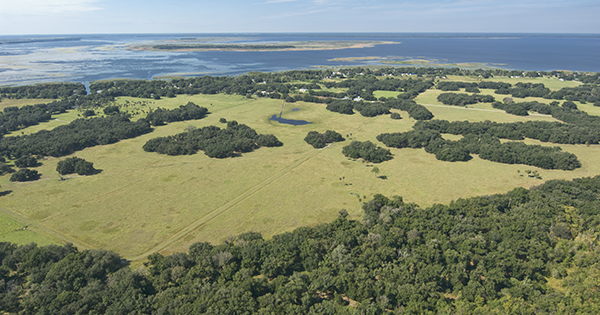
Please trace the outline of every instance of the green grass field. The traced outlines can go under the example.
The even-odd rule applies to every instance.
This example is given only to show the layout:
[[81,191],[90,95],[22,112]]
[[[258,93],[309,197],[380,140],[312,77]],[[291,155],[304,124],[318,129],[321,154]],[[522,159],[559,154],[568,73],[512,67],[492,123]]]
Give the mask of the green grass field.
[[[165,253],[186,250],[193,242],[204,241],[219,243],[231,236],[248,231],[258,231],[267,237],[299,227],[332,221],[344,207],[355,220],[361,218],[361,203],[379,192],[388,196],[399,195],[406,201],[426,206],[479,195],[503,193],[517,187],[530,187],[551,179],[569,179],[600,174],[599,154],[600,146],[562,146],[565,151],[576,153],[584,166],[574,171],[544,170],[522,165],[507,165],[482,160],[475,156],[471,161],[454,163],[439,161],[422,149],[391,149],[394,159],[376,165],[388,179],[380,179],[372,172],[370,164],[348,159],[341,154],[342,147],[354,140],[379,142],[374,138],[380,133],[408,131],[415,122],[403,111],[401,120],[391,120],[389,115],[367,118],[357,114],[349,116],[327,111],[324,104],[298,102],[286,104],[282,117],[314,122],[303,126],[282,125],[267,119],[281,110],[282,100],[256,99],[227,95],[181,96],[150,101],[142,107],[140,98],[118,98],[118,104],[130,104],[122,110],[140,113],[133,118],[143,117],[150,107],[174,108],[190,101],[208,108],[211,113],[203,120],[172,123],[156,128],[152,133],[111,145],[89,148],[74,154],[94,163],[100,174],[59,181],[56,171],[57,158],[47,158],[37,170],[43,174],[40,181],[25,183],[11,183],[8,174],[0,178],[0,186],[11,193],[0,198],[0,207],[39,224],[38,234],[46,235],[44,229],[63,235],[63,241],[71,241],[82,247],[111,249],[130,259],[141,260],[154,251]],[[186,126],[225,125],[218,122],[221,117],[247,124],[258,132],[275,134],[285,145],[280,148],[264,148],[229,159],[212,159],[200,152],[194,155],[170,156],[144,152],[141,148],[148,139],[183,132]],[[487,119],[500,122],[535,120],[554,120],[548,116],[517,117],[494,109],[488,104],[474,104],[471,109],[447,106],[427,106],[438,119],[480,121]],[[303,139],[310,130],[320,131],[335,130],[347,137],[347,141],[319,150],[305,143]],[[434,101],[440,91],[429,90],[416,100],[420,103],[440,105]],[[534,179],[520,176],[525,169],[538,170],[543,180]],[[60,115],[65,121],[77,118],[78,111]],[[53,121],[23,130],[28,133],[34,128],[52,128]],[[0,228],[0,235],[14,231],[14,224]]]
[[58,244],[58,242],[42,234],[35,231],[35,228],[31,228],[27,225],[12,218],[5,214],[0,214],[0,242],[8,242],[20,244],[36,243],[40,246],[52,244]]
[[401,92],[393,91],[374,91],[373,94],[378,100],[380,97],[393,98],[397,97]]

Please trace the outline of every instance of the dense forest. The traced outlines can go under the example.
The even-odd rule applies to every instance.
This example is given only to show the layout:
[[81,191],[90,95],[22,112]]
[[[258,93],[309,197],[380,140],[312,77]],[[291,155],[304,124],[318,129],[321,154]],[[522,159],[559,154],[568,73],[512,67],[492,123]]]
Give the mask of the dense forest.
[[333,222],[302,228],[266,239],[256,232],[244,233],[221,244],[195,243],[184,253],[150,255],[143,268],[132,270],[126,261],[117,254],[102,250],[78,250],[71,245],[38,247],[34,244],[20,245],[0,242],[0,310],[11,313],[36,314],[399,314],[598,314],[600,310],[600,259],[597,228],[600,223],[600,177],[563,181],[551,181],[530,190],[517,188],[505,194],[457,200],[447,205],[437,204],[428,208],[405,202],[398,196],[390,198],[380,195],[363,204],[363,219],[359,221],[348,220],[344,208]]
[[9,87],[0,87],[0,98],[6,98],[23,99],[21,98],[37,99],[41,98],[46,99],[60,99],[72,96],[80,95],[81,96],[86,95],[86,91],[84,85],[80,83],[46,83],[48,84],[43,84]]

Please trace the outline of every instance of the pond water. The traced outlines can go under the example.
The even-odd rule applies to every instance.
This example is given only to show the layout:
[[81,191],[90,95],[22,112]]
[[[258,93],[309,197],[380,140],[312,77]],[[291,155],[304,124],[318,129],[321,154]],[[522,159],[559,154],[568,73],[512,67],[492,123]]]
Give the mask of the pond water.
[[275,113],[269,120],[273,120],[278,122],[282,124],[287,124],[296,126],[301,125],[313,124],[310,122],[303,120],[295,120],[282,118],[280,113],[278,117]]

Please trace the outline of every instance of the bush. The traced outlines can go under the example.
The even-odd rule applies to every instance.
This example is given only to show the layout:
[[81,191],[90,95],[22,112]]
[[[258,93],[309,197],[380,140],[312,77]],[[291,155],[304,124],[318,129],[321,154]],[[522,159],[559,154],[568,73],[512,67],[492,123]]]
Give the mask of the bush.
[[38,161],[37,160],[34,156],[23,156],[15,161],[15,166],[19,167],[20,168],[31,167],[35,167],[39,165]]
[[89,110],[85,110],[82,115],[86,118],[91,116],[95,116],[96,114],[94,110],[88,109]]
[[93,163],[77,157],[72,157],[58,162],[56,170],[60,175],[64,175],[76,173],[80,175],[92,175],[97,173],[98,171],[93,167]]
[[355,159],[360,158],[364,159],[366,161],[374,163],[380,163],[392,159],[392,155],[390,151],[386,149],[377,146],[370,141],[361,142],[357,141],[353,141],[350,145],[344,147],[342,151],[344,155]]
[[332,130],[329,130],[322,134],[315,131],[310,131],[304,139],[307,143],[311,145],[315,148],[321,148],[325,147],[329,143],[345,141],[342,135]]
[[119,114],[120,112],[119,107],[115,105],[111,105],[104,108],[103,111],[105,115],[112,115]]
[[353,114],[354,114],[353,108],[354,109],[353,101],[345,100],[342,100],[338,101],[334,101],[326,106],[327,110],[344,114],[352,115]]
[[10,181],[14,182],[16,181],[21,182],[38,180],[41,175],[36,170],[32,170],[25,168],[23,168],[16,172],[11,176]]
[[390,116],[391,119],[402,119],[401,115],[398,113],[392,113]]

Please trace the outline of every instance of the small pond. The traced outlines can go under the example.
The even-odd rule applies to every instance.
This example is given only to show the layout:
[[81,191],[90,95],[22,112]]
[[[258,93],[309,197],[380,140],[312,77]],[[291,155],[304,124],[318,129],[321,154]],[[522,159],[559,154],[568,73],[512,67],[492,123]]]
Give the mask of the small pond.
[[282,124],[287,124],[296,126],[301,125],[313,124],[310,122],[303,120],[298,120],[286,119],[281,117],[281,115],[280,113],[278,117],[275,113],[269,120],[273,120],[278,122]]

